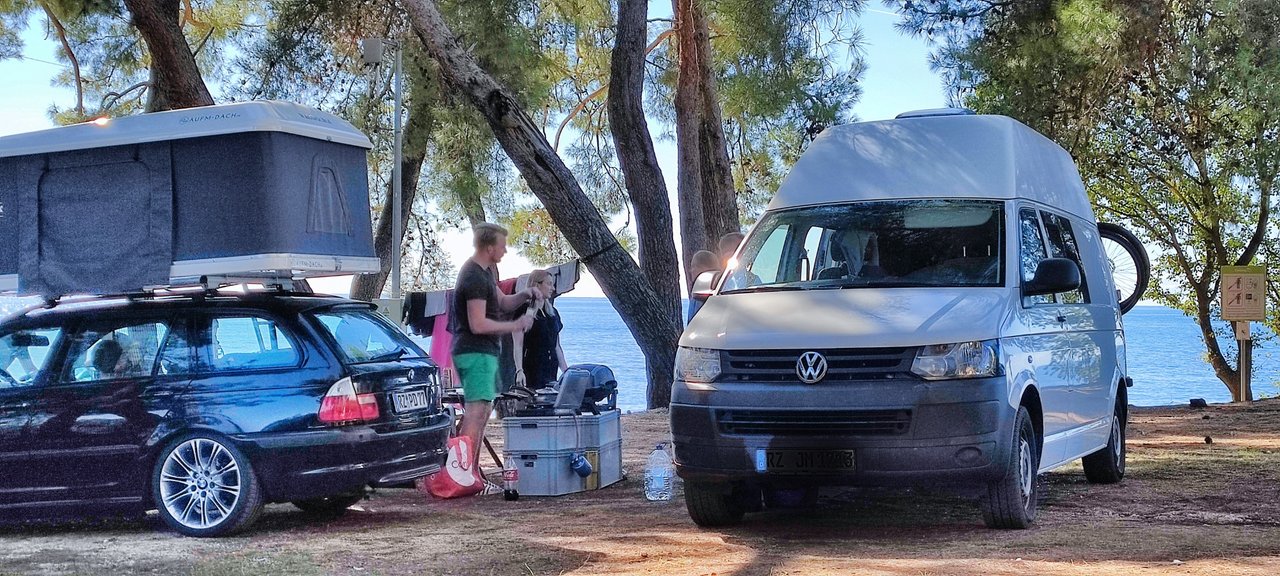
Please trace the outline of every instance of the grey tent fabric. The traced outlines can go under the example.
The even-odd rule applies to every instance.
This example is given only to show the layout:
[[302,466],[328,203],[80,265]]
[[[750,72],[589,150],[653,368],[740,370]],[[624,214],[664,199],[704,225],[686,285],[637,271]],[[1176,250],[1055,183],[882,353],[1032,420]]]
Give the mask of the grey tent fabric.
[[0,275],[18,274],[18,292],[52,297],[75,293],[121,293],[170,284],[173,264],[281,254],[374,258],[365,149],[282,132],[244,132],[203,137],[0,158]]
[[22,191],[36,187],[43,172],[44,159],[36,157],[20,157],[18,158],[0,158],[0,276],[17,275],[19,271],[19,245],[21,216],[19,199]]
[[184,159],[175,165],[175,214],[176,228],[175,259],[193,260],[265,253],[318,254],[373,257],[371,215],[369,209],[365,150],[280,132],[257,132],[225,135],[172,142],[174,157]]
[[38,184],[20,191],[21,225],[19,263],[20,292],[50,296],[66,294],[122,292],[167,284],[173,253],[171,160],[167,143],[154,143],[47,154]]

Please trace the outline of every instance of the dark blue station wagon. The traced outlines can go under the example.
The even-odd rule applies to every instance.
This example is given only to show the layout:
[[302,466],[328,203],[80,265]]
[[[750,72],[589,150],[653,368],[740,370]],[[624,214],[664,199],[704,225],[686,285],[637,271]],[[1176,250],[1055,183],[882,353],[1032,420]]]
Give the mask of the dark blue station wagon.
[[245,528],[259,516],[265,503],[289,501],[306,511],[339,513],[363,497],[366,486],[407,482],[440,469],[451,418],[441,410],[437,369],[424,352],[367,303],[334,297],[304,294],[199,292],[187,295],[97,298],[37,308],[0,321],[0,518],[156,509],[167,524],[187,536],[219,536]]

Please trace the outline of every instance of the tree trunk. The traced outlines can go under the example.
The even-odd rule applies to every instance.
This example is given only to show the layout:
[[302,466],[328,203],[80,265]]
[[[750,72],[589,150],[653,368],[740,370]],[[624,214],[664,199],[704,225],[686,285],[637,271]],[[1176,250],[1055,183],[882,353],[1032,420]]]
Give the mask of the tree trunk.
[[731,232],[737,232],[741,229],[733,177],[724,130],[723,117],[719,103],[716,76],[713,69],[708,24],[705,11],[697,4],[698,0],[691,0],[693,4],[692,17],[695,27],[696,48],[698,53],[696,74],[700,85],[702,110],[700,121],[700,152],[701,158],[703,216],[709,242],[716,246],[720,237]]
[[[646,36],[647,0],[620,0],[616,42],[612,53],[611,72],[607,102],[610,126],[628,194],[636,214],[640,266],[666,310],[669,322],[675,326],[682,326],[678,259],[672,234],[673,224],[665,181],[657,159],[643,107],[643,94]],[[671,378],[674,366],[674,347],[659,365],[647,358],[649,380],[648,405],[665,405],[669,402]]]
[[124,2],[132,17],[132,23],[144,39],[151,60],[150,82],[146,112],[151,112],[214,105],[214,101],[205,84],[190,47],[184,35],[179,21],[180,11],[180,0],[125,0]]
[[[473,229],[479,224],[487,221],[487,216],[483,205],[481,192],[474,182],[467,186],[457,188],[454,192],[463,211]],[[469,154],[461,161],[465,163],[467,171],[476,173],[476,162],[474,157]]]
[[[401,3],[408,14],[414,30],[439,65],[443,77],[450,87],[467,99],[486,119],[500,144],[571,245],[596,279],[638,343],[650,366],[659,366],[671,358],[679,336],[678,326],[672,323],[667,308],[636,263],[618,243],[597,209],[584,193],[571,172],[548,142],[541,129],[520,107],[515,98],[479,67],[473,55],[461,47],[432,0],[405,0]],[[670,386],[671,372],[650,375],[650,381],[664,381]],[[657,398],[650,394],[651,407],[667,405],[669,399]]]
[[677,196],[681,241],[681,255],[684,266],[686,287],[691,286],[693,278],[690,274],[692,257],[697,250],[712,249],[715,238],[708,238],[703,211],[703,178],[700,128],[703,111],[700,75],[693,72],[699,68],[696,32],[698,24],[692,16],[696,6],[695,0],[673,0],[676,22],[678,66],[677,82],[674,98],[678,161]]
[[[372,274],[360,274],[353,277],[350,297],[354,299],[370,301],[380,296],[389,276],[394,256],[392,253],[394,244],[392,237],[393,204],[392,197],[393,184],[388,181],[385,201],[380,211],[374,238],[375,251],[380,261],[380,271]],[[401,164],[401,238],[397,240],[402,243],[410,217],[412,207],[416,198],[422,167],[425,160],[425,153],[417,152],[412,155],[403,156]]]
[[699,0],[674,0],[677,33],[678,75],[675,97],[677,142],[679,161],[678,196],[686,286],[691,285],[693,278],[688,274],[692,253],[702,249],[716,251],[719,238],[726,233],[740,231],[736,199],[711,57],[708,22]]

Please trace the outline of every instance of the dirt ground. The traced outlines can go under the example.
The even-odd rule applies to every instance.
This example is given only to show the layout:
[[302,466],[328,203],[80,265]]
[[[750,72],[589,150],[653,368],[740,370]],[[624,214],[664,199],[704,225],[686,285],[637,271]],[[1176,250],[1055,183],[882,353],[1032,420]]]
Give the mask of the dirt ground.
[[938,494],[869,492],[844,489],[823,491],[817,509],[774,511],[749,516],[741,526],[725,530],[700,530],[691,523],[680,499],[665,504],[644,501],[641,484],[643,462],[653,445],[668,436],[665,411],[623,416],[625,481],[602,490],[556,498],[530,498],[508,503],[499,495],[437,502],[408,489],[381,490],[339,520],[316,521],[286,505],[273,505],[249,533],[218,540],[185,539],[165,530],[154,513],[143,519],[0,526],[0,574],[398,574],[517,575],[570,574],[698,574],[702,575],[813,574],[905,575],[946,574],[1019,575],[1280,574],[1280,399],[1248,406],[1221,405],[1198,410],[1186,408],[1133,409],[1129,437],[1128,474],[1120,485],[1089,486],[1078,463],[1044,476],[1040,516],[1034,528],[1022,531],[996,531],[983,528],[976,500]]

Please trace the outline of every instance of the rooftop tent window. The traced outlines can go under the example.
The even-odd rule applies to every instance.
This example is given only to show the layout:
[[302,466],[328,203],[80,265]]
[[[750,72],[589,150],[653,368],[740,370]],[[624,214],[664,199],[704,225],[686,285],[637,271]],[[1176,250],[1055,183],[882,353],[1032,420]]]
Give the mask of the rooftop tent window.
[[307,233],[327,233],[349,236],[351,232],[351,220],[347,212],[346,196],[333,161],[319,154],[314,160],[311,181]]

